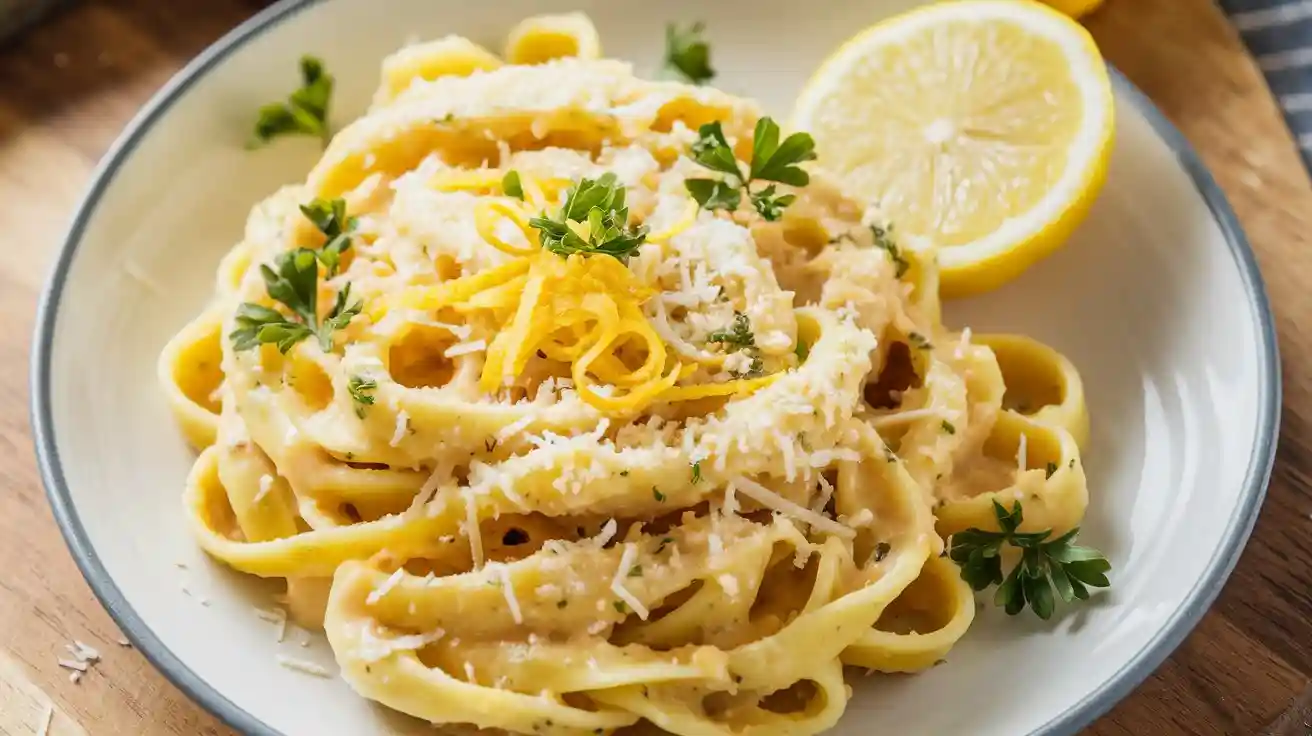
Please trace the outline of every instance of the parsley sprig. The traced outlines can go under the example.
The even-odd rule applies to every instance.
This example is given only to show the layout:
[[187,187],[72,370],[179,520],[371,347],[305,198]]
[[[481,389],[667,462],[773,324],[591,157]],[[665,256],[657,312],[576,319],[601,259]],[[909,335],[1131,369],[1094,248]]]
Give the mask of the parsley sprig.
[[[1111,586],[1106,574],[1112,567],[1103,554],[1092,548],[1075,545],[1074,541],[1079,532],[1078,527],[1048,542],[1052,529],[1027,533],[1017,531],[1023,520],[1021,505],[1017,501],[1009,511],[995,500],[993,507],[1001,531],[988,531],[972,528],[951,536],[949,557],[961,567],[961,576],[974,590],[981,591],[992,585],[998,585],[994,598],[995,605],[1003,606],[1009,615],[1016,615],[1028,605],[1040,619],[1048,620],[1055,611],[1054,589],[1064,602],[1089,599],[1089,587],[1103,588]],[[1004,579],[1000,554],[1005,544],[1021,549],[1021,559]]]
[[625,203],[625,190],[613,173],[607,172],[595,180],[583,178],[568,191],[564,205],[554,218],[543,215],[531,219],[529,224],[539,230],[541,246],[561,256],[567,256],[575,253],[609,255],[625,263],[645,240],[648,229],[644,226],[632,227],[628,225],[628,209]]
[[696,22],[683,29],[676,24],[667,24],[665,43],[665,70],[670,74],[693,84],[705,84],[715,77],[716,73],[710,64],[710,46],[702,36],[705,29],[703,22]]
[[261,271],[268,296],[291,312],[290,316],[270,307],[248,302],[239,306],[236,315],[237,328],[229,334],[236,350],[243,351],[265,344],[274,344],[284,354],[302,340],[314,335],[324,351],[332,350],[332,333],[345,327],[362,310],[362,302],[349,303],[351,286],[348,282],[337,294],[333,307],[321,321],[318,315],[318,283],[319,279],[317,250],[303,248],[281,252],[274,260],[274,268],[262,264]]
[[248,147],[254,148],[265,144],[278,137],[289,135],[308,135],[318,137],[326,144],[330,133],[327,118],[335,79],[324,70],[323,61],[307,54],[300,59],[302,86],[291,94],[286,101],[267,104],[260,108],[252,136],[248,142]]
[[317,252],[317,258],[325,267],[330,278],[339,274],[341,256],[352,247],[350,232],[357,226],[357,218],[346,216],[346,204],[344,199],[325,200],[317,198],[308,205],[301,205],[300,210],[307,219],[315,225],[326,238],[325,244]]
[[744,313],[735,311],[734,321],[729,329],[713,331],[706,336],[707,343],[719,343],[723,346],[736,348],[747,353],[751,358],[751,364],[743,376],[753,376],[760,375],[764,368],[751,326],[750,318]]
[[[688,179],[685,184],[690,194],[703,208],[711,210],[722,209],[733,211],[740,206],[744,192],[758,213],[768,221],[778,220],[784,209],[797,198],[794,194],[778,194],[775,182],[802,188],[809,183],[809,175],[799,164],[816,158],[814,139],[807,133],[793,133],[780,142],[780,127],[770,117],[762,117],[755,126],[752,157],[748,171],[744,173],[725,137],[719,121],[702,125],[691,148],[692,159],[700,165],[725,176],[718,179]],[[759,181],[774,182],[753,192],[752,184]]]
[[713,331],[707,335],[706,342],[713,342],[740,347],[740,348],[755,347],[755,338],[751,327],[750,318],[742,312],[735,312],[734,320],[730,329]]

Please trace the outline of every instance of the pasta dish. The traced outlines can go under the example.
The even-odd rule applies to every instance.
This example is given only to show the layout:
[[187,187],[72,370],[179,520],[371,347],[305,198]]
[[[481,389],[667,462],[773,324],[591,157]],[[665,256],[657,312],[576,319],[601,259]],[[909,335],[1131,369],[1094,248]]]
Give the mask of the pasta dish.
[[1023,530],[1071,531],[1083,517],[1087,492],[1079,453],[1088,425],[1078,374],[1060,354],[1026,337],[951,331],[941,323],[934,243],[902,235],[875,207],[848,194],[801,135],[786,134],[752,102],[705,86],[641,79],[622,61],[579,57],[506,64],[459,38],[407,47],[384,62],[383,81],[367,113],[337,133],[304,182],[280,190],[253,208],[242,240],[222,259],[212,300],[163,350],[160,376],[181,427],[199,453],[185,487],[185,512],[198,542],[213,558],[249,575],[286,579],[288,608],[299,623],[324,630],[344,679],[362,696],[427,721],[531,734],[602,734],[645,722],[675,734],[813,734],[835,725],[849,698],[844,666],[890,673],[922,671],[944,658],[975,617],[974,595],[944,540],[969,528],[996,528],[995,503],[1024,502]]

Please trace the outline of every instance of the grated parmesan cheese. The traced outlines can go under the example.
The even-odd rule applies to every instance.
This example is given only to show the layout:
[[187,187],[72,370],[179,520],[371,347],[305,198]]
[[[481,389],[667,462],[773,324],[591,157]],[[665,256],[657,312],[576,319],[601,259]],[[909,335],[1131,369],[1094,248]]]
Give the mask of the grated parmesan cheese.
[[448,463],[439,463],[437,467],[423,483],[406,512],[413,514],[430,503],[440,488],[442,481],[450,475],[451,469]]
[[777,446],[781,451],[784,463],[786,479],[790,482],[796,479],[797,473],[796,459],[794,451],[795,447],[795,441],[782,432],[776,430],[774,434]]
[[285,668],[302,673],[324,678],[330,678],[334,675],[331,671],[315,663],[300,659],[278,654],[276,657],[276,661]]
[[881,429],[921,420],[922,419],[938,419],[944,416],[945,412],[939,409],[931,408],[920,408],[886,414],[873,417],[869,420],[869,424],[877,429]]
[[[722,537],[718,534],[713,533],[708,536],[708,548],[713,558],[722,555],[724,551],[724,545]],[[673,549],[674,554],[678,552],[677,547]]]
[[599,534],[593,540],[597,548],[602,548],[612,540],[617,533],[618,525],[615,519],[611,518],[603,526]]
[[71,652],[78,661],[87,662],[93,662],[98,661],[101,657],[100,653],[94,648],[78,640],[74,640],[73,645],[66,645],[66,649]]
[[508,568],[504,563],[491,563],[487,566],[493,569],[500,579],[502,592],[506,600],[513,619],[516,624],[522,624],[524,620],[522,614],[521,608],[513,587]]
[[390,447],[397,447],[405,437],[409,422],[409,415],[404,409],[399,411],[396,417],[396,426],[392,437],[389,442]]
[[815,502],[812,504],[811,511],[821,515],[832,497],[834,490],[833,486],[823,474],[819,474],[819,484],[821,491]]
[[859,454],[854,450],[843,448],[837,448],[828,450],[818,450],[812,454],[809,463],[813,468],[824,468],[830,466],[836,461],[859,462],[861,458]]
[[645,605],[623,585],[626,580],[636,560],[638,550],[635,544],[626,542],[617,571],[611,585],[611,590],[643,620],[648,618],[649,612]]
[[444,353],[444,357],[452,358],[474,353],[482,352],[487,349],[487,342],[484,338],[479,340],[457,343],[448,348]]
[[477,512],[477,505],[472,490],[465,488],[461,493],[465,503],[466,513],[465,530],[469,540],[474,569],[481,569],[485,558]]
[[795,503],[759,484],[739,475],[735,480],[743,493],[769,509],[776,510],[810,525],[816,529],[828,532],[843,537],[852,537],[856,535],[852,529]]
[[527,414],[518,420],[504,427],[497,432],[496,439],[499,441],[504,441],[520,434],[534,421],[534,416]]
[[374,626],[367,626],[362,629],[361,636],[361,644],[357,653],[364,662],[378,662],[396,652],[417,650],[439,640],[445,635],[445,631],[440,628],[426,634],[418,634],[394,637],[380,636],[374,632]]
[[285,637],[288,620],[287,611],[281,608],[276,608],[272,610],[260,609],[255,609],[256,616],[267,622],[275,624],[278,628],[277,633],[277,641],[282,642]]
[[366,599],[367,605],[375,605],[395,587],[400,581],[405,573],[404,569],[399,568],[386,579],[382,585],[370,592]]
[[726,573],[717,577],[717,582],[719,585],[729,597],[734,599],[738,598],[740,592],[738,579],[731,574]]
[[965,352],[969,345],[972,333],[971,328],[968,326],[963,329],[959,342],[954,349],[953,356],[955,360],[962,360],[965,356]]

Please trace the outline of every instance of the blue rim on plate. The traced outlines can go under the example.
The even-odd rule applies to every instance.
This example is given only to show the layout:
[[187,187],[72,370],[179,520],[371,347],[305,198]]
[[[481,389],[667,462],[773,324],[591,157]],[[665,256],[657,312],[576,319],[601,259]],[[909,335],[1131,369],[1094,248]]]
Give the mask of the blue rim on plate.
[[[109,575],[95,551],[71,501],[54,438],[50,376],[51,356],[61,294],[84,230],[119,169],[154,125],[199,79],[254,37],[322,0],[283,0],[250,18],[208,48],[170,80],[131,121],[100,164],[64,238],[57,261],[43,291],[37,315],[31,371],[31,423],[39,468],[52,511],[77,565],[98,599],[134,645],[178,688],[226,724],[249,736],[285,736],[233,703],[196,674],[166,646],[144,622]],[[1109,65],[1114,89],[1144,116],[1180,162],[1219,225],[1244,280],[1251,304],[1255,305],[1261,343],[1259,437],[1246,472],[1243,508],[1231,521],[1204,574],[1155,638],[1133,659],[1074,706],[1033,732],[1030,736],[1071,736],[1103,714],[1151,674],[1191,631],[1216,598],[1238,559],[1259,513],[1274,462],[1281,401],[1280,363],[1272,314],[1255,256],[1223,192],[1184,136],[1135,85]]]

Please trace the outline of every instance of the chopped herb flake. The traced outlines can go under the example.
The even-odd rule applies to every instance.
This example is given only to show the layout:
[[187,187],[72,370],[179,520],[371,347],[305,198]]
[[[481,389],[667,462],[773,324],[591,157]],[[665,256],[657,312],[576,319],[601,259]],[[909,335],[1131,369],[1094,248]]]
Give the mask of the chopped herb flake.
[[353,374],[348,381],[348,392],[355,403],[355,412],[358,417],[364,419],[366,407],[375,404],[375,397],[371,394],[377,387],[377,383],[374,379]]

